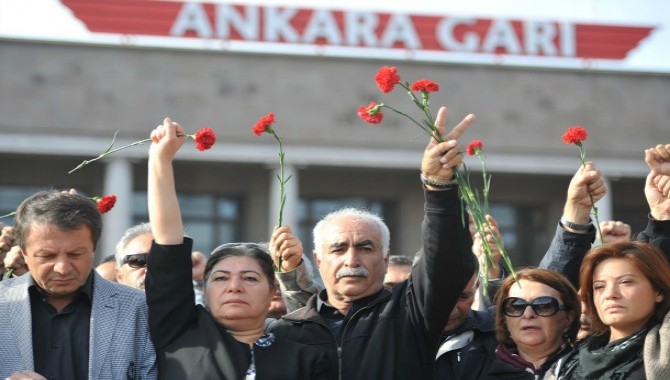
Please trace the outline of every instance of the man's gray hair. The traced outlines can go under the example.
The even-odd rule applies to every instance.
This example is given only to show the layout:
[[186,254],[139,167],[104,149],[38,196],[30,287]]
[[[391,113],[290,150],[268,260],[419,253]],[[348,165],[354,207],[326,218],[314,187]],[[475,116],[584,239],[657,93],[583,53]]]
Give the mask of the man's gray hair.
[[316,225],[313,230],[313,237],[314,249],[318,254],[322,254],[321,250],[324,239],[324,230],[327,224],[336,219],[346,218],[363,222],[370,224],[376,227],[381,236],[381,248],[384,257],[388,256],[390,243],[390,232],[388,227],[380,216],[367,210],[354,208],[344,208],[330,213],[323,217]]
[[152,235],[151,227],[149,223],[142,223],[137,225],[133,226],[126,230],[116,245],[115,252],[115,259],[117,267],[121,267],[123,259],[126,255],[124,251],[130,242],[139,236],[146,235]]

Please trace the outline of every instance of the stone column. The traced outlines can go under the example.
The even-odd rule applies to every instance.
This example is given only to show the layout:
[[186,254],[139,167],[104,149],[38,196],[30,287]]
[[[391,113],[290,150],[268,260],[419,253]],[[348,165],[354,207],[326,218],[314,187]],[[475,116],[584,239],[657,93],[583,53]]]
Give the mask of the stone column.
[[[285,188],[286,196],[286,200],[283,212],[283,224],[291,226],[294,231],[297,227],[298,219],[296,211],[298,206],[299,196],[299,181],[298,172],[293,165],[284,164],[284,174],[285,178],[291,177]],[[279,173],[279,166],[271,168],[270,173],[269,206],[268,215],[269,220],[268,225],[270,229],[270,235],[273,229],[278,223],[279,212],[280,204],[280,185],[277,176]]]
[[117,198],[117,202],[114,208],[108,213],[103,215],[103,234],[96,253],[96,263],[106,256],[114,254],[115,245],[127,228],[132,225],[133,217],[132,211],[133,205],[133,180],[132,165],[130,161],[124,158],[113,158],[106,162],[104,180],[104,195],[114,194]]
[[[607,187],[607,194],[599,201],[595,204],[598,208],[598,216],[600,221],[612,220],[614,218],[613,213],[613,204],[612,187],[611,182],[606,178],[604,178],[606,189]],[[599,235],[597,233],[595,244],[601,244]]]

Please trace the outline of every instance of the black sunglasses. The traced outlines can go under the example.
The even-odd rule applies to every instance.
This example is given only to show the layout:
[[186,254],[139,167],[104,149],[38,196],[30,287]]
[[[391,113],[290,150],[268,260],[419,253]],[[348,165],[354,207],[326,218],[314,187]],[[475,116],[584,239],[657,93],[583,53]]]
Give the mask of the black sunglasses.
[[503,300],[502,306],[504,314],[510,317],[517,317],[522,316],[529,305],[538,316],[547,317],[554,315],[560,310],[565,310],[567,309],[565,305],[559,304],[559,302],[556,298],[548,296],[545,296],[536,298],[530,302],[529,302],[517,297],[509,297]]
[[147,253],[139,253],[137,254],[126,255],[123,259],[121,265],[128,264],[132,268],[138,269],[146,267],[147,261]]

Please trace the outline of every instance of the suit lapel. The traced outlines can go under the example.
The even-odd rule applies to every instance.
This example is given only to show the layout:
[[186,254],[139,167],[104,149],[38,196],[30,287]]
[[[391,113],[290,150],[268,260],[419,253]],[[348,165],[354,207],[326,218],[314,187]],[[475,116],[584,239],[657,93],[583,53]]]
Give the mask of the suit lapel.
[[27,274],[16,280],[19,286],[12,287],[7,290],[7,298],[11,300],[8,305],[9,317],[9,322],[16,340],[16,343],[20,352],[23,365],[27,368],[32,370],[34,366],[33,358],[32,323],[30,300],[28,292],[28,282],[30,275]]
[[113,335],[118,327],[117,325],[119,312],[117,294],[112,285],[94,272],[93,297],[90,330],[89,378],[96,379],[100,377],[101,370],[112,344]]

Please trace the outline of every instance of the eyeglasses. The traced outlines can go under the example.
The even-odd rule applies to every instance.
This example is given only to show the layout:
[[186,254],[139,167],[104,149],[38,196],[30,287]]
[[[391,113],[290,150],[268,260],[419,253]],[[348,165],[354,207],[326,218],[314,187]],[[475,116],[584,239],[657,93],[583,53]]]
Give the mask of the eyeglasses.
[[121,266],[128,264],[132,268],[138,269],[146,267],[147,261],[147,253],[139,253],[137,254],[126,255],[121,262]]
[[567,310],[566,306],[558,303],[560,302],[556,298],[548,296],[544,296],[536,298],[530,302],[529,302],[517,297],[508,297],[503,301],[502,306],[504,314],[510,317],[517,317],[522,316],[529,305],[538,316],[547,317],[554,315],[560,310]]

